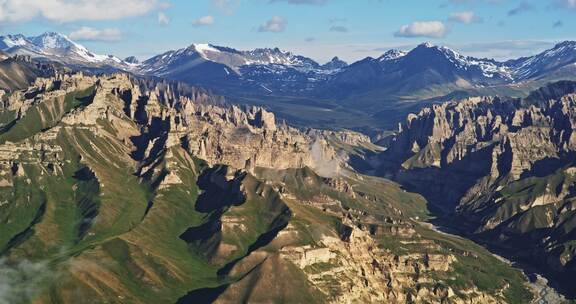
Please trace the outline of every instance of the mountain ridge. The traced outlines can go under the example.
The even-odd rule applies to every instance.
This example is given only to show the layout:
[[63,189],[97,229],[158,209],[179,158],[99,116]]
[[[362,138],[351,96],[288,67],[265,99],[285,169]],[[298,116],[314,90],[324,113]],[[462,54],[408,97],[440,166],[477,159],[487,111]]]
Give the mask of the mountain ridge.
[[576,81],[559,81],[534,91],[527,98],[485,97],[473,97],[426,107],[416,114],[410,114],[402,124],[399,131],[389,142],[388,149],[376,157],[378,175],[388,177],[402,184],[407,190],[421,193],[439,212],[438,223],[458,230],[464,235],[504,252],[508,256],[536,267],[554,279],[571,298],[575,296],[569,279],[576,271],[574,260],[576,253],[572,244],[576,232],[573,223],[575,219],[573,195],[574,153],[576,146],[574,103],[576,99]]
[[106,64],[114,66],[120,69],[126,69],[130,64],[112,55],[101,55],[91,52],[85,47],[73,41],[65,35],[55,32],[46,32],[40,35],[27,37],[21,34],[0,36],[0,49],[12,55],[26,55],[38,59],[54,61],[61,63],[68,64],[95,65]]
[[[524,79],[540,72],[538,71],[526,71],[526,69],[533,70],[543,57],[554,57],[554,53],[565,52],[566,61],[574,61],[574,52],[576,52],[576,42],[567,40],[558,43],[550,49],[536,55],[502,61],[492,59],[464,56],[450,48],[443,46],[437,46],[427,42],[422,43],[409,51],[401,51],[393,49],[387,51],[375,59],[382,61],[389,61],[404,57],[412,52],[427,49],[443,53],[448,60],[462,68],[478,67],[489,78],[497,76],[512,80],[517,73],[519,79]],[[240,56],[235,60],[226,60],[224,64],[235,70],[244,65],[280,65],[298,67],[305,73],[313,69],[322,69],[322,65],[307,57],[278,49],[280,48],[258,48],[251,50],[241,51],[233,48],[208,44],[192,44],[187,47],[166,52],[149,58],[138,64],[132,62],[131,65],[121,67],[128,71],[149,72],[156,73],[155,71],[145,67],[134,69],[136,65],[153,65],[154,58],[160,58],[169,56],[188,55],[195,53],[204,58],[218,63],[222,62],[210,54],[221,52]],[[54,32],[46,32],[38,36],[25,37],[21,34],[0,36],[0,49],[6,51],[13,47],[20,47],[32,45],[31,49],[40,53],[45,49],[64,49],[69,48],[85,53],[80,56],[85,60],[95,62],[104,61],[108,59],[117,63],[128,63],[112,55],[97,55],[89,51],[84,47],[74,42],[64,35]],[[367,57],[348,64],[339,64],[338,69],[351,66],[372,59]],[[13,54],[20,51],[12,50]],[[326,67],[329,62],[323,64]]]
[[[445,101],[455,97],[478,96],[502,96],[525,97],[529,92],[550,82],[567,79],[576,79],[576,54],[574,42],[567,41],[556,44],[553,48],[533,56],[505,61],[500,61],[465,56],[449,48],[428,43],[420,44],[410,51],[390,50],[375,58],[369,57],[347,64],[338,61],[322,65],[312,59],[275,48],[265,48],[243,51],[232,48],[207,44],[192,44],[187,47],[162,53],[138,63],[108,59],[98,63],[76,61],[66,64],[69,68],[97,74],[118,71],[125,71],[147,77],[156,77],[185,82],[191,85],[203,87],[232,99],[237,103],[267,106],[283,118],[302,127],[344,127],[376,136],[386,130],[393,129],[404,116],[432,103]],[[22,44],[23,36],[12,36],[11,45]],[[62,62],[61,58],[56,56],[54,60]]]

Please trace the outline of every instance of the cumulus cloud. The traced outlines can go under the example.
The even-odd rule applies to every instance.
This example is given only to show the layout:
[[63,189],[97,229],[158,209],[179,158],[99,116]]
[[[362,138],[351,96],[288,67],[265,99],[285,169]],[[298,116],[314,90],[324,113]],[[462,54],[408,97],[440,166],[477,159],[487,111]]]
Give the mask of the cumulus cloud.
[[314,5],[323,5],[328,1],[326,0],[270,0],[270,3],[279,2],[285,2],[291,4],[295,4]]
[[457,22],[467,24],[475,23],[480,22],[482,21],[480,17],[477,16],[475,12],[471,11],[464,11],[460,12],[455,12],[451,14],[448,20],[453,22]]
[[439,21],[419,21],[417,22],[413,22],[409,24],[403,25],[394,35],[397,37],[418,37],[439,38],[444,37],[447,31],[446,27],[443,22]]
[[193,21],[193,25],[196,26],[206,26],[213,25],[215,22],[214,16],[208,15],[199,18]]
[[74,40],[93,41],[118,41],[122,39],[122,34],[120,30],[115,28],[111,28],[99,29],[84,26],[77,29],[73,31],[69,34],[69,37]]
[[258,31],[261,32],[273,32],[277,33],[280,32],[284,32],[286,28],[287,22],[283,17],[278,16],[274,16],[264,24],[263,24],[258,27]]
[[159,24],[164,26],[169,24],[171,20],[164,12],[159,12],[158,15],[158,22]]
[[338,32],[343,33],[348,32],[348,28],[344,26],[333,26],[329,28],[329,31],[334,32]]
[[112,20],[143,15],[151,11],[161,5],[155,0],[124,0],[120,1],[114,0],[44,0],[40,1],[36,0],[2,0],[0,3],[0,21],[5,22],[16,22],[27,21],[37,17],[42,17],[54,22],[70,22],[82,20]]

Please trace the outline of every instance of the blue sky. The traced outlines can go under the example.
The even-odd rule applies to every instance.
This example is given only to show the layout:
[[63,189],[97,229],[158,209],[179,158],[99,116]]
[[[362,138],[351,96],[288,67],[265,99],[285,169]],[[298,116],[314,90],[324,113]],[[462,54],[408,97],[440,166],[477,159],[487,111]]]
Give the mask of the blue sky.
[[408,49],[424,41],[450,46],[468,55],[502,59],[526,55],[551,47],[555,42],[575,39],[576,19],[576,0],[313,0],[59,0],[2,0],[0,4],[0,27],[2,34],[17,33],[36,35],[46,31],[57,31],[68,35],[97,53],[114,54],[121,57],[133,55],[143,59],[170,49],[182,48],[192,43],[209,43],[243,49],[262,47],[277,47],[310,57],[323,62],[336,55],[351,62],[368,56],[376,56],[391,48]]

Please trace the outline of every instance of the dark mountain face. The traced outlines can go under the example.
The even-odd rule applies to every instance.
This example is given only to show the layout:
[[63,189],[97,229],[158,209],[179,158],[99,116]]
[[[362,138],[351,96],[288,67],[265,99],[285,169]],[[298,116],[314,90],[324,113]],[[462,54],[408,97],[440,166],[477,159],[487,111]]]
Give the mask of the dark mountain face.
[[129,56],[124,59],[125,62],[132,64],[136,64],[140,63],[138,59],[134,56]]
[[323,65],[322,64],[322,68],[328,70],[332,70],[341,69],[347,66],[349,64],[342,60],[337,57],[334,57],[332,60]]
[[465,57],[448,48],[435,46],[428,44],[422,44],[407,53],[396,51],[389,51],[379,58],[367,58],[351,65],[344,69],[329,80],[325,88],[320,89],[322,93],[331,92],[342,95],[373,91],[375,90],[397,95],[408,94],[415,91],[423,90],[431,86],[445,86],[449,90],[506,83],[510,78],[508,69],[495,61]]
[[10,56],[6,54],[2,54],[2,59],[0,59],[0,89],[4,90],[11,91],[27,88],[32,83],[39,77],[52,77],[58,72],[62,72],[66,70],[65,68],[57,64],[41,62],[32,59],[26,56]]
[[[170,51],[152,58],[145,61],[137,68],[140,73],[153,75],[186,82],[208,87],[218,92],[237,96],[241,96],[249,94],[264,95],[281,92],[285,94],[303,94],[315,88],[318,82],[323,81],[333,70],[318,63],[309,58],[282,51],[277,48],[264,48],[247,51],[239,51],[234,49],[204,44],[194,44],[187,48],[175,51]],[[336,65],[342,65],[342,62],[335,62]]]

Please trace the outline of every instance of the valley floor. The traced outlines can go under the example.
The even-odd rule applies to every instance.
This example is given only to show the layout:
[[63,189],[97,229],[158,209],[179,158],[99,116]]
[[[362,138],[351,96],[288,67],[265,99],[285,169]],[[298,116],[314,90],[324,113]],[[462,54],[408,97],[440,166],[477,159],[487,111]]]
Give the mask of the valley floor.
[[[540,274],[539,273],[535,273],[523,264],[512,261],[507,258],[495,253],[488,248],[492,255],[501,261],[521,271],[529,278],[527,285],[531,292],[534,294],[534,299],[530,302],[533,304],[550,304],[565,303],[568,301],[565,296],[561,294],[558,290],[551,286],[551,282]],[[424,227],[435,231],[439,233],[453,237],[461,238],[454,229],[427,222],[418,222]]]

